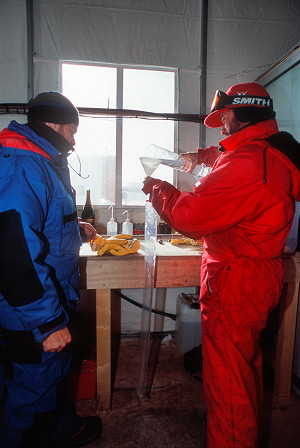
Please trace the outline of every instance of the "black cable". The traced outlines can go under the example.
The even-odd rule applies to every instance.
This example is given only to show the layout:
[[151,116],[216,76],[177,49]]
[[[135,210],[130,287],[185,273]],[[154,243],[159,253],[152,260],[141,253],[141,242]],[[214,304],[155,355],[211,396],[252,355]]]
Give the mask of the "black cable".
[[[117,293],[121,296],[120,297],[132,304],[142,309],[145,309],[149,311],[149,308],[145,307],[140,303],[132,299],[131,299],[120,292]],[[161,311],[156,310],[152,308],[151,311],[153,313],[161,315],[169,318],[175,321],[176,321],[176,315],[168,313]]]

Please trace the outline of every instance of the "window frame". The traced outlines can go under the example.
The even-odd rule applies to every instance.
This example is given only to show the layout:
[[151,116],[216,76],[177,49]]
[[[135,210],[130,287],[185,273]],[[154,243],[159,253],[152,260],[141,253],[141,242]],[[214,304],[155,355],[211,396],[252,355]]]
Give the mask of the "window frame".
[[[117,76],[116,109],[123,109],[123,74],[125,69],[145,70],[162,71],[166,71],[174,73],[174,114],[178,113],[179,105],[179,74],[178,68],[159,66],[153,66],[134,64],[123,64],[91,61],[71,60],[63,59],[59,61],[59,83],[60,91],[62,91],[62,64],[85,65],[103,67],[109,67],[116,68]],[[123,143],[123,120],[127,118],[122,116],[116,119],[116,160],[115,203],[114,207],[121,209],[130,207],[130,209],[140,209],[144,207],[144,205],[122,205],[122,165]],[[178,153],[178,122],[174,119],[174,152]],[[177,187],[178,179],[178,172],[174,169],[173,178],[173,185]],[[98,207],[103,208],[107,208],[107,205],[99,204],[93,204]],[[140,119],[131,117],[130,119]],[[77,204],[80,206],[84,204]],[[89,115],[86,112],[85,115]]]

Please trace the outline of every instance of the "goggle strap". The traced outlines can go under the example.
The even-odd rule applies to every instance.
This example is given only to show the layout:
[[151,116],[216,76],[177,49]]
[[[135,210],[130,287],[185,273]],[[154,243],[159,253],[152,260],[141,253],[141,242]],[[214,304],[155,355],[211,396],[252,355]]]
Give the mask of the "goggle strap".
[[248,95],[228,95],[224,92],[218,90],[215,95],[212,105],[210,113],[220,110],[226,107],[232,106],[240,106],[238,105],[247,106],[254,106],[267,108],[273,110],[273,100],[269,97],[258,96]]

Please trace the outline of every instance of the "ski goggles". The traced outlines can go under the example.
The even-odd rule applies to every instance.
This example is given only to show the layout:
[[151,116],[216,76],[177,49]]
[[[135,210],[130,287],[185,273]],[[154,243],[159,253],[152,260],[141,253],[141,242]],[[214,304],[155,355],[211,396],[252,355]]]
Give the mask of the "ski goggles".
[[212,104],[210,113],[226,108],[244,106],[249,106],[264,107],[273,110],[273,100],[269,97],[258,96],[246,95],[227,95],[224,91],[217,90],[214,97]]

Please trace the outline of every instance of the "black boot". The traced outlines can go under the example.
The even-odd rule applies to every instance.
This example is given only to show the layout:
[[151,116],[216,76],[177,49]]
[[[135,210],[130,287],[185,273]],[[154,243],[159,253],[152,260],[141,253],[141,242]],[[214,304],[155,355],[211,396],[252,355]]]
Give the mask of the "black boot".
[[89,417],[81,418],[80,425],[79,429],[71,436],[66,440],[65,440],[63,444],[58,447],[60,448],[67,448],[82,447],[88,444],[99,437],[102,431],[102,422],[100,417],[94,416]]

